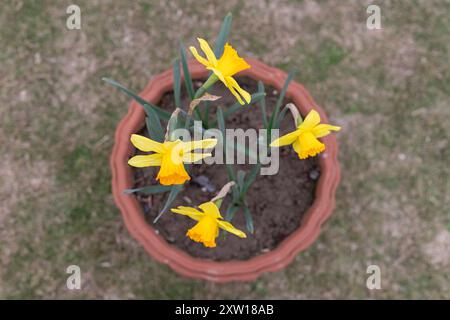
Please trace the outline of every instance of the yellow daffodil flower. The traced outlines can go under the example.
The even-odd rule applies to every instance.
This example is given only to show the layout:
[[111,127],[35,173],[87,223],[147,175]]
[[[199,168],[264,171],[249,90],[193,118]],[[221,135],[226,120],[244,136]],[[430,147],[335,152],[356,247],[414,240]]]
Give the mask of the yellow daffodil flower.
[[327,124],[320,124],[320,116],[318,112],[314,110],[311,110],[302,123],[298,126],[296,130],[273,141],[270,145],[272,147],[279,147],[292,144],[300,159],[304,159],[309,156],[313,156],[325,150],[325,145],[316,138],[327,136],[331,131],[339,131],[340,127]]
[[195,242],[200,242],[206,247],[216,247],[216,243],[215,240],[219,233],[219,228],[227,231],[241,238],[246,238],[246,234],[240,230],[236,229],[232,224],[224,220],[223,219],[218,208],[214,202],[207,202],[198,206],[201,210],[191,207],[181,206],[171,209],[172,212],[187,216],[194,220],[198,221],[196,225],[187,231],[186,235]]
[[238,54],[236,50],[232,48],[232,46],[227,43],[225,44],[224,51],[221,57],[218,60],[207,42],[204,39],[198,38],[200,46],[206,57],[206,58],[199,55],[195,47],[191,46],[190,50],[195,58],[209,70],[211,70],[218,79],[220,79],[242,105],[244,104],[241,95],[248,104],[251,100],[251,95],[240,87],[236,81],[232,76],[241,71],[250,68],[250,65],[242,58]]
[[154,152],[153,154],[145,155],[137,155],[128,160],[128,164],[135,167],[161,166],[156,179],[163,185],[182,184],[190,178],[184,167],[184,163],[192,163],[211,156],[211,153],[193,153],[192,150],[210,148],[214,147],[217,143],[217,139],[208,139],[196,141],[184,142],[180,140],[172,141],[167,141],[160,143],[140,135],[133,134],[130,139],[133,145],[138,149],[145,152]]

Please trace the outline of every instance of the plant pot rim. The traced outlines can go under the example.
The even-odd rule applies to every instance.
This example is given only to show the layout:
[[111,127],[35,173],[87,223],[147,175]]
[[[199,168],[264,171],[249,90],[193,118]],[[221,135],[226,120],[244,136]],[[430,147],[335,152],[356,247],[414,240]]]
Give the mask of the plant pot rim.
[[[127,228],[131,234],[145,249],[150,255],[158,261],[168,265],[175,271],[184,276],[216,282],[241,281],[247,281],[254,280],[263,273],[275,271],[284,268],[293,260],[297,253],[309,247],[319,235],[322,224],[331,214],[335,206],[335,194],[340,178],[340,171],[337,159],[338,148],[336,139],[334,135],[329,135],[321,139],[326,146],[325,152],[319,155],[319,163],[321,174],[316,187],[314,202],[304,215],[300,227],[280,243],[277,247],[270,251],[247,260],[218,262],[206,259],[193,257],[167,242],[145,219],[143,211],[134,194],[124,194],[122,190],[133,187],[132,168],[126,163],[133,150],[130,140],[130,135],[139,131],[144,125],[145,113],[142,107],[136,102],[132,100],[127,114],[118,124],[115,134],[115,141],[110,160],[112,175],[112,189],[115,202],[121,212]],[[277,68],[270,67],[256,59],[245,58],[252,67],[238,74],[262,81],[280,91],[288,75]],[[313,108],[319,112],[323,122],[328,123],[327,116],[320,106],[316,104],[310,95],[302,85],[292,80],[286,93],[286,97],[291,99],[299,109],[301,114],[305,115]],[[173,78],[172,70],[167,70],[153,78],[139,95],[151,103],[158,103],[164,93],[172,90]],[[206,78],[209,71],[196,61],[191,58],[188,63],[192,79]]]

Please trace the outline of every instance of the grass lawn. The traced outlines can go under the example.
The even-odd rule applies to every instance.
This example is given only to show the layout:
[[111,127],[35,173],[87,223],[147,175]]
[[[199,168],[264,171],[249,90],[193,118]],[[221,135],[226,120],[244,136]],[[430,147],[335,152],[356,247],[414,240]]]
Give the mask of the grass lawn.
[[[239,1],[76,1],[81,9],[82,30],[67,30],[66,9],[73,1],[6,0],[0,15],[0,298],[149,298],[241,298],[344,298],[450,298],[450,64],[450,5],[448,1],[367,1],[351,0],[295,1],[261,0]],[[330,122],[344,127],[338,134],[342,179],[337,196],[337,208],[313,246],[282,271],[265,275],[251,283],[233,283],[221,285],[181,278],[168,268],[150,258],[128,233],[111,196],[109,161],[115,127],[127,110],[129,99],[100,80],[106,75],[139,92],[153,76],[168,68],[177,54],[178,36],[188,45],[195,44],[197,35],[211,40],[218,31],[222,19],[229,10],[234,16],[230,41],[243,55],[257,57],[266,63],[287,70],[298,68],[296,80],[304,84],[329,115]],[[82,271],[82,291],[71,291],[66,288],[66,266],[78,264]],[[381,6],[382,30],[367,30],[366,25],[366,7],[373,3]],[[366,289],[366,267],[371,264],[380,265],[382,272],[382,290]]]

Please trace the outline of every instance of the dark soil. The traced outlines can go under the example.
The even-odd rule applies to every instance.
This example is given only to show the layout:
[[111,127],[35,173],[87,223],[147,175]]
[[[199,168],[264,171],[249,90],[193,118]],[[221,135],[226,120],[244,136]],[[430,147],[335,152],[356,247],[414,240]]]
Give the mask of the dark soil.
[[[242,239],[222,231],[217,239],[217,248],[206,248],[201,244],[192,241],[184,235],[196,222],[187,217],[169,212],[165,213],[156,224],[152,223],[164,204],[167,194],[149,195],[140,193],[136,195],[143,207],[147,221],[170,243],[193,256],[220,261],[229,260],[245,260],[273,249],[300,226],[303,215],[313,202],[316,184],[320,175],[317,157],[300,160],[291,147],[282,147],[280,151],[280,165],[278,174],[270,176],[258,176],[247,195],[246,200],[252,214],[255,232],[252,234],[246,230],[246,221],[242,210],[238,211],[231,222],[247,234],[247,238]],[[193,206],[209,201],[228,180],[225,165],[215,165],[200,164],[191,166],[191,179],[171,207],[180,205]],[[226,128],[262,128],[262,119],[259,106],[255,104],[243,108],[227,119]],[[140,187],[157,184],[155,179],[158,168],[133,168],[135,177],[135,187]],[[223,97],[216,102],[211,103],[211,118],[213,118],[217,105],[230,107],[236,100],[222,84],[216,84],[212,93]],[[277,101],[278,93],[274,88],[268,87],[266,99],[267,110],[271,111]],[[251,79],[242,77],[237,80],[250,93],[257,93],[257,83]],[[167,93],[158,105],[170,111],[174,110],[173,93]],[[281,135],[294,129],[292,117],[288,114],[282,124]],[[230,200],[228,196],[222,205],[221,210],[223,217]],[[210,183],[206,186],[195,182],[199,180],[206,180]],[[238,169],[250,170],[251,165],[241,165]],[[186,95],[182,93],[184,105],[189,105]],[[147,135],[144,128],[140,134]],[[283,101],[283,106],[290,101]],[[196,82],[196,86],[202,85]]]

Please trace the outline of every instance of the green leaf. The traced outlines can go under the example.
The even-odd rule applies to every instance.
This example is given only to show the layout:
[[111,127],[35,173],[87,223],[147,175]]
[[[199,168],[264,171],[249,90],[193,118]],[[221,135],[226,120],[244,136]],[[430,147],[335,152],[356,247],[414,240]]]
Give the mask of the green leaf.
[[279,128],[288,111],[289,111],[289,108],[285,107],[286,108],[283,108],[279,114],[279,115],[275,123],[274,129],[275,128]]
[[235,214],[239,208],[240,207],[233,205],[235,204],[230,204],[227,209],[226,212],[225,216],[225,220],[230,221],[232,220]]
[[228,177],[229,180],[234,181],[236,180],[236,176],[232,165],[227,163],[225,164]]
[[221,26],[216,42],[214,50],[214,53],[217,58],[220,58],[223,53],[224,48],[231,26],[232,19],[232,15],[230,11],[225,17]]
[[188,130],[191,124],[192,118],[190,116],[186,116],[185,118],[185,122],[184,129]]
[[[221,131],[223,138],[225,138],[226,134],[225,122],[222,109],[223,108],[219,107],[217,109],[217,119],[219,130]],[[223,143],[224,153],[226,148],[226,143],[225,139],[224,139]]]
[[153,186],[140,187],[142,188],[126,189],[123,192],[123,193],[128,194],[139,192],[146,194],[154,194],[166,192],[170,190],[171,190],[172,186],[156,185],[151,185]]
[[147,112],[146,123],[147,128],[151,139],[152,139],[158,142],[164,142],[164,131],[157,113],[151,108],[148,108]]
[[223,201],[223,198],[219,198],[221,199],[218,199],[215,201],[214,202],[218,209],[220,209],[221,205]]
[[245,204],[243,207],[245,219],[246,219],[246,227],[249,232],[253,234],[254,232],[254,228],[252,216],[247,206]]
[[167,129],[167,136],[169,141],[174,141],[175,137],[173,137],[173,133],[179,126],[180,122],[178,117],[180,109],[176,109],[176,112],[172,113],[171,117],[168,122]]
[[205,107],[205,111],[203,117],[203,124],[206,129],[210,128],[209,127],[209,120],[210,108],[211,110],[210,105],[211,101],[205,101],[204,103]]
[[275,106],[275,108],[272,114],[269,122],[268,129],[272,129],[274,124],[274,121],[279,118],[278,117],[280,110],[281,105],[283,101],[288,87],[290,82],[291,82],[296,73],[296,70],[292,70],[289,74],[284,84]]
[[261,169],[261,165],[259,162],[257,165],[253,166],[243,185],[242,191],[241,193],[241,197],[245,197],[246,194],[248,190],[251,185],[255,180],[257,176],[260,169]]
[[[223,139],[223,154],[226,161],[226,133],[225,122],[222,109],[221,107],[218,107],[217,112],[217,118],[219,130],[221,131]],[[232,181],[236,181],[236,178],[233,167],[229,164],[225,163],[228,176],[229,180]]]
[[186,54],[184,44],[181,39],[180,42],[180,53],[182,68],[183,69],[184,81],[185,87],[191,100],[195,99],[194,98],[194,89],[192,81],[187,62]]
[[237,184],[232,187],[232,199],[234,204],[238,204],[240,201],[240,193],[238,185]]
[[245,107],[238,102],[234,104],[226,109],[225,108],[224,114],[224,118],[226,119],[233,114],[238,111],[243,109]]
[[244,181],[246,173],[246,172],[242,170],[238,170],[237,175],[237,179],[236,183],[238,184],[240,190],[242,190],[244,186]]
[[267,128],[268,122],[266,109],[265,94],[265,87],[262,81],[258,81],[258,92],[260,93],[264,93],[264,97],[260,100],[260,103],[259,103],[262,115],[263,120],[263,124],[264,128]]
[[153,221],[153,223],[156,223],[163,214],[169,209],[173,202],[175,200],[179,193],[183,189],[183,185],[174,185],[176,186],[171,186],[171,190],[163,208],[156,218]]
[[102,80],[111,85],[117,88],[135,100],[141,105],[143,106],[146,112],[147,112],[148,109],[153,109],[158,115],[161,119],[168,120],[170,117],[170,113],[165,110],[162,109],[157,106],[150,103],[139,96],[130,90],[118,83],[111,79],[103,77]]
[[176,107],[181,109],[181,81],[180,66],[180,62],[178,58],[175,58],[173,62],[173,80],[174,78],[173,86],[175,105]]

